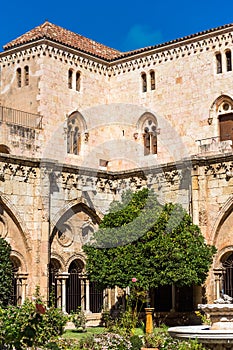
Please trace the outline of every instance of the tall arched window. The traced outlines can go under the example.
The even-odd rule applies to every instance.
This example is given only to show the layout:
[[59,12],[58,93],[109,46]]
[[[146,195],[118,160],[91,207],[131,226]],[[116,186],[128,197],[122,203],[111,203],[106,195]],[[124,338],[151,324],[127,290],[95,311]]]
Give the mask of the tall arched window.
[[71,89],[72,89],[72,84],[73,74],[73,70],[71,69],[69,69],[68,74],[68,88]]
[[141,75],[142,85],[142,92],[146,92],[147,90],[147,78],[146,73],[142,73]]
[[20,87],[22,86],[22,75],[21,68],[17,68],[16,74],[17,78],[17,86]]
[[29,85],[29,66],[25,66],[24,69],[24,82],[25,86]]
[[155,72],[154,71],[150,71],[150,78],[151,90],[155,90]]
[[225,52],[226,60],[226,70],[228,71],[232,71],[232,57],[231,52],[232,51],[228,50]]
[[139,119],[137,127],[143,137],[143,139],[144,155],[155,154],[157,154],[157,137],[159,129],[158,130],[157,124],[157,120],[155,116],[153,114],[146,112]]
[[68,118],[67,123],[67,152],[71,154],[79,155],[80,154],[82,139],[83,137],[83,141],[87,142],[87,134],[86,129],[87,129],[85,121],[82,115],[78,112],[75,112]]
[[143,133],[144,141],[144,155],[155,154],[157,154],[157,137],[156,126],[152,124],[152,120],[148,120],[148,122],[146,126],[144,128],[144,135]]
[[80,91],[80,84],[81,76],[80,72],[76,72],[76,91]]
[[79,127],[75,124],[78,122],[74,119],[70,119],[72,120],[69,120],[68,125],[67,144],[67,152],[73,154],[78,155],[80,150],[80,136]]
[[218,53],[215,55],[216,59],[216,70],[217,74],[223,73],[222,72],[222,58],[221,53]]

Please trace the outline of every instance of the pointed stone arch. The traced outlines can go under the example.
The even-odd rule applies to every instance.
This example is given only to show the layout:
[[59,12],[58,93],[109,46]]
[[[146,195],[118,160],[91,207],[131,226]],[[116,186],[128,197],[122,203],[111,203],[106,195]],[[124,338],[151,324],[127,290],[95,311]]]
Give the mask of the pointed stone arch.
[[222,207],[219,213],[218,214],[211,231],[211,243],[215,245],[221,228],[223,223],[230,214],[233,213],[233,194],[231,195],[230,195],[228,199]]
[[103,217],[103,214],[95,209],[89,207],[89,206],[86,199],[82,197],[75,199],[70,201],[63,206],[54,216],[51,221],[51,232],[53,231],[56,225],[65,213],[79,205],[81,205],[94,219],[95,217],[96,222],[99,223]]
[[143,141],[144,155],[157,154],[157,136],[159,132],[158,131],[158,124],[157,119],[155,115],[149,112],[146,112],[142,114],[137,123],[137,128],[139,135],[142,135],[143,139]]
[[2,205],[3,211],[4,209],[9,216],[14,222],[18,228],[20,233],[21,233],[27,251],[31,251],[32,249],[32,245],[30,235],[30,233],[27,228],[26,224],[22,218],[21,214],[19,212],[8,196],[0,192],[0,208]]
[[87,131],[87,126],[86,121],[82,114],[78,111],[74,111],[70,113],[67,117],[67,121],[68,121],[74,118],[79,122],[80,126],[81,127],[83,132]]
[[87,141],[88,137],[87,126],[85,119],[80,112],[76,111],[72,113],[67,117],[67,151],[69,154],[73,154],[78,155],[80,154],[83,143]]

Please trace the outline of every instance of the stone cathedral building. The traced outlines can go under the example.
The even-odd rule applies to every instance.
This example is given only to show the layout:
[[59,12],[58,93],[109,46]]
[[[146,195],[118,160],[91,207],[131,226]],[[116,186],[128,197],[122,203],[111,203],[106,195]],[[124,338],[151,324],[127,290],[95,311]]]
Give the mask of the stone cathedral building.
[[227,25],[154,46],[147,47],[128,52],[120,52],[46,21],[46,22],[5,45],[0,57],[0,233],[11,245],[15,277],[14,302],[20,304],[34,293],[36,286],[40,286],[40,293],[47,298],[51,289],[55,291],[57,305],[68,312],[80,306],[91,315],[98,315],[103,307],[114,307],[118,296],[118,289],[99,291],[85,277],[85,258],[81,246],[87,242],[114,199],[118,200],[126,189],[136,190],[145,187],[153,188],[162,203],[168,202],[181,203],[200,227],[207,242],[216,246],[218,250],[205,287],[205,295],[200,285],[187,288],[166,287],[155,289],[152,303],[158,311],[184,312],[194,310],[204,296],[209,302],[218,296],[221,289],[233,297],[233,155],[232,151],[233,129],[233,24]]

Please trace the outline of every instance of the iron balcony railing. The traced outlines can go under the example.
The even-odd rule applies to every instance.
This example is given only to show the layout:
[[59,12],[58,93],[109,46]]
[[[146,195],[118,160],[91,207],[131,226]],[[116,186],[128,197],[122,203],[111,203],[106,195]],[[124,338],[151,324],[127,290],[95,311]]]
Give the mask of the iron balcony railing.
[[33,129],[42,129],[42,116],[37,114],[30,113],[15,109],[2,106],[0,106],[0,123],[5,123],[13,125],[16,125]]

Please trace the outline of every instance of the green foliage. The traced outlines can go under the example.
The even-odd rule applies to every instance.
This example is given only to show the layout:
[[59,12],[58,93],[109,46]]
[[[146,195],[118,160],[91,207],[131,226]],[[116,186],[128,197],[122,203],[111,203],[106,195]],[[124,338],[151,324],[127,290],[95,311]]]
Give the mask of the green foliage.
[[1,303],[6,306],[8,303],[9,305],[10,298],[12,291],[12,281],[13,277],[12,264],[10,260],[11,248],[7,241],[0,237],[0,303]]
[[21,306],[9,306],[5,308],[0,308],[0,339],[1,343],[6,345],[10,348],[14,347],[19,350],[34,346],[40,346],[45,344],[52,338],[62,334],[64,330],[64,327],[67,321],[67,317],[58,309],[53,306],[47,309],[40,299],[36,299],[34,303],[28,300]]
[[85,331],[86,327],[86,316],[83,310],[80,309],[82,308],[78,308],[76,312],[74,312],[72,311],[69,318],[74,324],[77,330],[80,331]]
[[141,348],[143,345],[143,343],[142,338],[137,335],[134,335],[130,337],[130,340],[132,347],[133,350],[141,350]]
[[93,240],[83,248],[87,256],[87,270],[90,280],[97,282],[100,287],[112,287],[116,285],[123,288],[132,285],[132,277],[137,278],[137,286],[142,290],[147,290],[151,287],[174,284],[178,286],[202,284],[206,279],[216,248],[206,244],[198,226],[194,225],[190,217],[180,205],[168,203],[163,206],[159,204],[155,194],[152,190],[144,189],[135,193],[125,192],[121,202],[114,202],[109,213],[105,215],[99,229],[94,235]]

